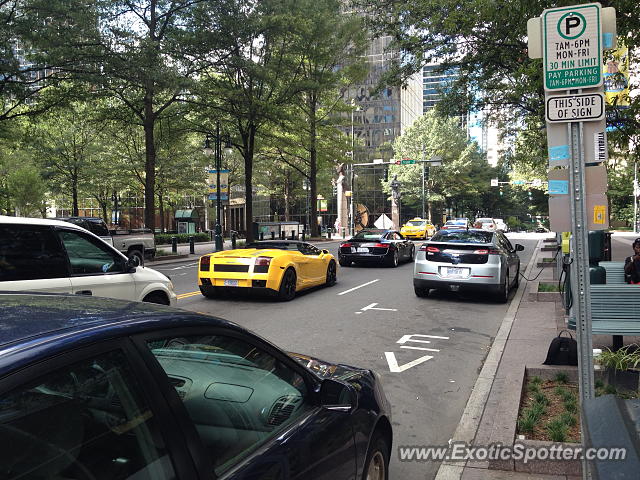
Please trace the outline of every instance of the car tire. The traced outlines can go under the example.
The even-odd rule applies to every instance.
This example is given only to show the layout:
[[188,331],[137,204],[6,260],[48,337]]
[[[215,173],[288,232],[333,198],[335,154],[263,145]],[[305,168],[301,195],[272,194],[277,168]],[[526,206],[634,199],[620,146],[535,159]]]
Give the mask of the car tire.
[[130,259],[134,258],[138,258],[139,266],[144,266],[144,257],[143,253],[139,250],[133,249],[134,250],[130,250],[127,254],[127,257]]
[[160,292],[153,292],[144,297],[143,302],[164,305],[170,305],[169,299],[167,297],[164,293]]
[[409,257],[408,258],[408,262],[413,262],[415,255],[415,247],[416,246],[412,245],[410,251]]
[[394,268],[398,266],[399,262],[399,256],[398,251],[399,250],[395,249],[391,258],[387,259],[387,265],[392,268]]
[[285,272],[282,278],[280,286],[278,293],[278,298],[282,301],[290,301],[295,297],[296,293],[296,289],[297,277],[294,269],[290,267]]
[[328,286],[334,286],[337,280],[337,274],[336,265],[335,261],[331,260],[327,268],[326,279],[325,285]]
[[509,298],[510,286],[509,270],[505,275],[505,279],[503,283],[498,290],[498,294],[497,298],[500,303],[507,303]]
[[389,467],[389,447],[383,437],[380,433],[374,433],[365,461],[362,479],[365,480],[388,480]]
[[213,286],[200,286],[200,291],[203,296],[210,299],[218,298],[219,296],[219,292],[220,292],[218,288]]
[[423,298],[427,298],[429,295],[430,289],[416,286],[414,286],[414,291],[416,296]]
[[513,288],[514,290],[518,288],[519,288],[520,269],[519,267],[519,265],[516,273],[516,277],[513,284]]
[[341,267],[350,267],[352,264],[352,262],[347,260],[339,259],[339,263]]

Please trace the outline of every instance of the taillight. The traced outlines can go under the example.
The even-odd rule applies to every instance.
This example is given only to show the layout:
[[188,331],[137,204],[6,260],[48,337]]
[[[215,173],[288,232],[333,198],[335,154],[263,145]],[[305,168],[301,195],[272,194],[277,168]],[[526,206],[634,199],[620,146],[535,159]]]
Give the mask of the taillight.
[[348,248],[352,247],[352,244],[350,243],[344,243],[340,245],[340,248]]
[[257,257],[255,260],[255,265],[258,266],[269,266],[272,259],[272,257]]
[[492,255],[498,255],[501,253],[497,250],[493,249],[478,249],[473,252],[474,254],[485,255],[489,254]]
[[210,257],[208,256],[202,256],[200,260],[200,270],[203,271],[209,271],[210,269]]
[[493,255],[500,255],[500,251],[495,249],[489,249],[488,254]]
[[440,249],[436,247],[431,246],[427,246],[423,244],[420,248],[420,251],[425,251],[433,253],[437,253],[440,252]]
[[392,245],[389,244],[377,243],[372,246],[375,248],[388,248]]

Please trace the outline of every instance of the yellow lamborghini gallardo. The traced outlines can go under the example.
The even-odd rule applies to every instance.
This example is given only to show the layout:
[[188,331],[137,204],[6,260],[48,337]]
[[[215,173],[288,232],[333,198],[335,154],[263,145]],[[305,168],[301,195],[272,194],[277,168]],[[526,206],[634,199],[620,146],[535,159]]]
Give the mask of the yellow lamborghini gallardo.
[[231,289],[246,289],[274,293],[282,300],[287,301],[293,299],[298,291],[315,286],[324,285],[330,286],[336,283],[337,268],[334,256],[327,251],[305,242],[280,240],[249,243],[245,248],[218,252],[202,256],[199,261],[198,276],[198,284],[201,292],[205,297],[212,298],[219,297],[223,291]]

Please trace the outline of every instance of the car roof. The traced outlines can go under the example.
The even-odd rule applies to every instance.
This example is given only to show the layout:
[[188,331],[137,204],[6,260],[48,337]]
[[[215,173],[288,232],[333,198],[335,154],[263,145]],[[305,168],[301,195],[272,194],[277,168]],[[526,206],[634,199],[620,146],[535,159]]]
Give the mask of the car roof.
[[22,365],[50,357],[63,351],[115,337],[120,337],[145,331],[180,326],[189,326],[204,325],[242,330],[239,326],[225,320],[205,315],[153,304],[104,298],[57,294],[41,294],[0,292],[0,311],[2,311],[2,326],[0,330],[0,377]]
[[482,221],[490,222],[494,222],[495,220],[495,219],[488,217],[481,217],[476,219],[476,222],[484,222]]
[[52,219],[46,219],[23,217],[16,217],[0,215],[0,224],[34,225],[47,226],[56,226],[68,228],[77,229],[86,233],[85,229],[72,223],[60,220]]

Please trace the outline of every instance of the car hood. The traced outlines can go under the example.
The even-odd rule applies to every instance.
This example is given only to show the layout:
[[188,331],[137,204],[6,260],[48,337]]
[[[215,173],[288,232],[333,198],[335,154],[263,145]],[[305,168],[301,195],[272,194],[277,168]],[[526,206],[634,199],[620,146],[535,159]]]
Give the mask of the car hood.
[[329,378],[342,381],[347,381],[354,380],[359,376],[371,374],[369,370],[342,364],[337,364],[318,359],[310,356],[293,352],[287,352],[289,356],[313,372],[320,377],[325,378]]

